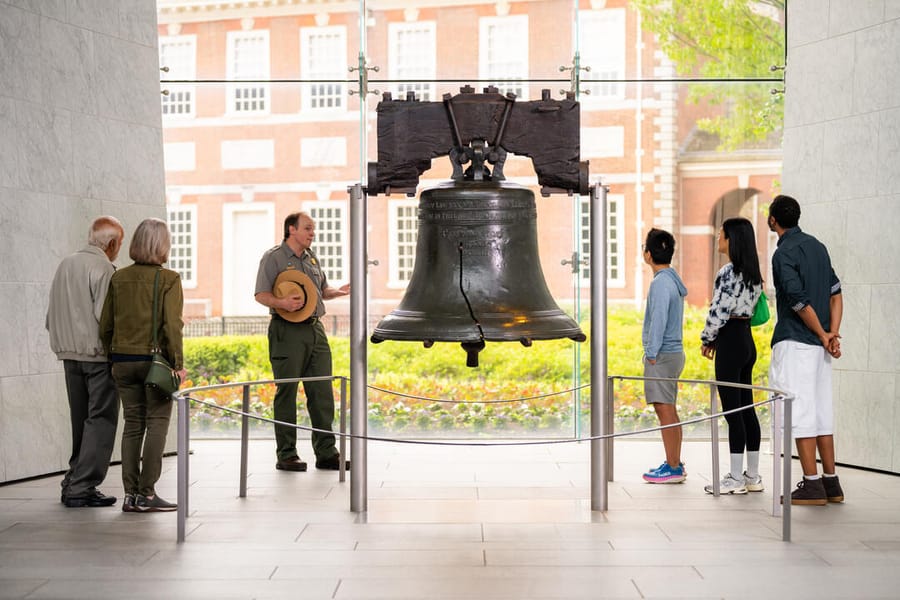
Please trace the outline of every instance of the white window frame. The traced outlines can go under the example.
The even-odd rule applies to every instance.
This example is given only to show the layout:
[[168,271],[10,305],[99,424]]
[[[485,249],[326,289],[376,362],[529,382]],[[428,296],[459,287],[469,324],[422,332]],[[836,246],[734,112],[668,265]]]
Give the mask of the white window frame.
[[[330,284],[334,286],[334,282],[343,282],[349,280],[349,251],[348,244],[349,240],[348,209],[346,202],[330,200],[332,201],[307,202],[303,203],[302,210],[308,213],[316,223],[316,235],[311,247],[319,258],[320,263]],[[339,214],[338,220],[339,226],[337,232],[340,238],[336,244],[322,242],[322,216],[316,215],[318,210],[336,210]],[[324,245],[337,248],[342,261],[339,269],[335,268],[331,263],[332,254],[321,255],[318,250]]]
[[[623,288],[625,284],[625,260],[626,256],[625,239],[624,208],[625,198],[624,194],[607,194],[607,285],[616,288]],[[590,196],[581,196],[579,207],[580,247],[580,257],[582,261],[590,261]],[[590,282],[589,264],[581,264],[580,282],[583,287],[589,286]],[[616,276],[611,276],[613,259],[617,260]]]
[[[387,286],[391,288],[403,289],[407,287],[411,277],[416,257],[415,253],[417,241],[418,225],[418,201],[414,199],[393,199],[388,201],[388,226],[389,256],[389,280]],[[413,209],[414,219],[413,229],[416,233],[416,239],[412,244],[412,254],[413,266],[409,270],[410,279],[401,278],[400,267],[400,255],[399,238],[401,231],[399,227],[399,213],[401,209],[409,209]]]
[[[186,289],[193,289],[197,287],[198,279],[198,233],[197,204],[178,204],[167,206],[167,222],[170,233],[172,245],[167,266],[181,275],[182,287]],[[183,212],[188,213],[188,223],[191,229],[189,244],[179,244],[178,241],[181,234],[172,230],[173,220],[173,212]],[[186,275],[184,268],[178,262],[186,257],[173,257],[172,250],[179,248],[185,248],[189,255],[187,259],[191,261],[190,276]]]
[[[305,80],[344,80],[347,76],[347,27],[342,25],[321,27],[304,27],[300,29],[300,51],[301,77]],[[301,94],[301,110],[319,113],[328,113],[341,114],[347,111],[347,87],[345,81],[325,84],[307,83],[303,84]],[[311,61],[313,57],[313,43],[316,38],[323,38],[336,35],[338,39],[337,51],[329,54],[330,61],[328,65],[314,65]],[[317,85],[323,85],[329,87],[327,97],[335,99],[335,106],[313,106],[313,88]]]
[[[246,31],[233,31],[227,32],[226,74],[229,80],[266,80],[270,78],[270,58],[271,50],[269,30],[248,30]],[[250,84],[228,83],[227,88],[227,94],[226,113],[233,116],[242,115],[266,115],[270,113],[271,97],[271,92],[269,83],[258,82]],[[250,73],[237,67],[235,53],[240,42],[260,38],[261,54],[261,63],[253,68]],[[236,102],[242,102],[247,100],[238,98],[238,94],[250,90],[256,90],[259,95],[258,102],[262,105],[255,109],[242,109],[236,106]]]
[[[159,37],[159,53],[160,67],[168,67],[169,71],[163,74],[161,79],[184,80],[196,80],[197,55],[196,51],[197,43],[196,35],[163,36]],[[184,84],[167,83],[162,85],[162,88],[168,91],[168,95],[162,95],[162,115],[164,119],[187,119],[196,117],[196,85],[184,83]],[[164,57],[164,47],[169,47],[183,46],[188,48],[182,55],[186,60],[182,63],[177,62],[177,58],[183,58],[179,52],[175,62]],[[166,107],[176,105],[188,103],[188,108],[185,112],[175,113],[166,113]],[[181,95],[186,95],[188,99],[184,100]]]
[[581,79],[580,88],[591,92],[581,96],[582,106],[595,108],[606,103],[621,101],[625,99],[625,84],[608,82],[592,83],[598,79],[624,79],[626,72],[626,14],[624,8],[610,8],[612,9],[579,11],[580,67],[590,66],[591,71],[581,71],[580,75]]
[[[479,22],[479,78],[497,86],[502,94],[512,91],[519,100],[527,100],[529,71],[529,24],[528,15],[514,15],[502,17],[480,17]],[[492,33],[502,31],[503,39],[494,41]],[[501,48],[504,56],[496,56],[493,48]]]
[[[406,79],[414,82],[394,83],[392,92],[395,99],[405,99],[408,91],[416,92],[416,98],[422,101],[434,101],[436,97],[436,86],[434,82],[436,78],[436,21],[417,21],[415,22],[394,22],[388,24],[388,46],[389,78],[393,80]],[[406,52],[402,52],[400,43],[401,35],[421,32],[426,39],[421,47],[405,48]]]

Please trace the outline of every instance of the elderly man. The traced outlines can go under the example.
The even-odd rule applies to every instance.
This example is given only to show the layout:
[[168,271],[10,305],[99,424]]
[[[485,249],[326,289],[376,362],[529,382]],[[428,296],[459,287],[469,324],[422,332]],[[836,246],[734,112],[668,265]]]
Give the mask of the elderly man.
[[72,450],[68,469],[61,483],[61,501],[68,507],[101,507],[115,505],[116,497],[104,495],[97,487],[105,478],[114,444],[118,418],[118,397],[109,362],[99,337],[99,321],[110,279],[115,269],[112,263],[117,257],[124,238],[124,229],[118,220],[108,215],[95,219],[90,229],[87,246],[64,259],[59,266],[52,282],[46,322],[51,348],[63,362],[72,428]]

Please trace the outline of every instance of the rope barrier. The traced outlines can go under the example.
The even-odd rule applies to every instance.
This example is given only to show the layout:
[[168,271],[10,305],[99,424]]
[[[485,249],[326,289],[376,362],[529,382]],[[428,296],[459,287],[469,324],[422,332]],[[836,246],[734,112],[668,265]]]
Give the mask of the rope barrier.
[[[612,391],[616,379],[638,381],[673,381],[677,383],[709,385],[711,395],[710,411],[714,411],[717,388],[724,386],[772,393],[767,400],[725,411],[715,412],[675,423],[631,431],[570,438],[485,441],[466,441],[406,439],[338,432],[280,421],[249,412],[249,392],[252,385],[288,383],[306,381],[341,380],[341,429],[344,429],[346,389],[349,378],[341,376],[328,376],[267,380],[219,384],[190,388],[176,392],[173,396],[179,405],[178,428],[178,542],[184,542],[188,509],[188,478],[189,464],[186,449],[189,443],[190,403],[199,404],[241,417],[241,498],[246,495],[246,457],[249,419],[316,433],[340,436],[342,457],[345,439],[413,445],[474,447],[554,445],[587,442],[591,442],[592,462],[592,486],[595,478],[597,442],[603,441],[610,445],[614,439],[651,433],[710,421],[745,410],[755,409],[759,405],[775,404],[775,418],[778,419],[778,402],[783,404],[783,432],[785,448],[781,451],[783,468],[779,467],[777,456],[779,452],[777,443],[773,450],[774,455],[775,485],[779,485],[779,470],[782,474],[780,489],[787,490],[790,486],[790,454],[786,446],[790,443],[791,420],[790,402],[794,396],[779,389],[720,381],[614,375],[605,378]],[[237,410],[195,397],[193,393],[239,386],[243,388],[243,407],[248,410]],[[519,402],[562,394],[592,386],[586,383],[570,390],[523,398],[483,402],[459,401],[423,397],[396,392],[397,395],[426,401],[462,404],[489,404],[501,402]],[[790,541],[790,501],[781,507],[773,496],[773,517],[782,514],[783,541]],[[718,425],[712,424],[713,457],[713,493],[718,496]],[[363,482],[365,478],[365,444],[356,449],[362,453]],[[605,486],[607,467],[601,465],[599,473],[601,483]],[[344,479],[343,460],[340,471],[340,481]],[[365,386],[370,389],[392,393],[373,386]],[[605,501],[598,510],[606,510]],[[611,449],[607,460],[611,460]]]
[[439,403],[462,404],[497,404],[522,402],[554,396],[566,394],[579,390],[589,388],[591,384],[583,384],[583,385],[556,392],[532,396],[523,397],[512,399],[508,399],[481,401],[463,401],[447,399],[440,399],[403,393],[381,388],[371,385],[367,385],[368,389],[390,394],[394,396]]
[[526,440],[491,442],[461,442],[446,440],[425,440],[394,438],[354,434],[346,432],[338,432],[280,421],[252,413],[248,413],[196,398],[185,393],[177,393],[190,401],[233,414],[276,425],[285,426],[312,433],[320,433],[355,439],[392,443],[413,444],[440,446],[474,446],[478,447],[501,446],[523,446],[561,444],[613,439],[623,437],[652,433],[666,429],[699,423],[753,408],[760,405],[774,403],[782,398],[776,395],[767,400],[730,410],[694,418],[667,425],[632,431],[586,437],[545,440]]

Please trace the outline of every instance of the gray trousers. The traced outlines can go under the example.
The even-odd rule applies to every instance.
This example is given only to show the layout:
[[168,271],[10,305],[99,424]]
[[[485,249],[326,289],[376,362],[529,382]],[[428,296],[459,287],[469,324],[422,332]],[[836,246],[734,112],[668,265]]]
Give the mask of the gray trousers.
[[77,497],[90,494],[105,479],[114,445],[119,411],[119,404],[116,386],[111,374],[111,365],[106,362],[95,362],[63,360],[70,412],[72,435],[72,450],[68,470],[61,483],[63,496]]

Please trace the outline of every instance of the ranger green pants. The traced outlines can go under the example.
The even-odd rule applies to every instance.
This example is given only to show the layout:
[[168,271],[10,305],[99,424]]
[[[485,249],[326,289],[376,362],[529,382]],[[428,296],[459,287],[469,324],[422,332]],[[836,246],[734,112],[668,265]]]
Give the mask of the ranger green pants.
[[[268,330],[269,355],[274,378],[281,379],[322,376],[332,375],[332,363],[331,350],[322,324],[318,321],[308,324],[290,322],[274,316],[270,322]],[[303,382],[311,424],[314,428],[331,431],[335,415],[334,396],[331,381]],[[278,384],[274,400],[274,418],[279,421],[296,424],[298,383]],[[298,456],[296,445],[297,433],[296,428],[275,424],[276,450],[278,459],[283,460]],[[313,449],[317,459],[328,459],[337,453],[334,435],[312,432]]]

